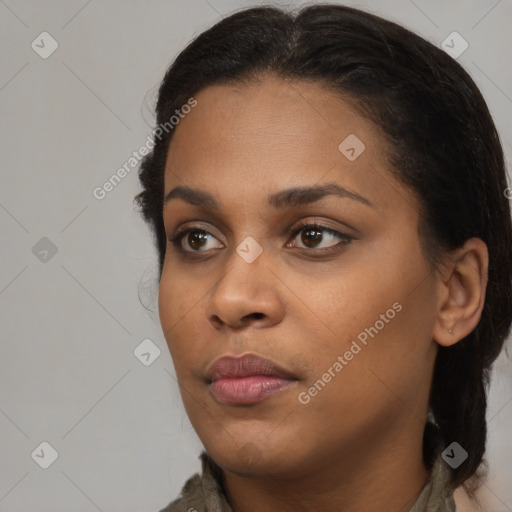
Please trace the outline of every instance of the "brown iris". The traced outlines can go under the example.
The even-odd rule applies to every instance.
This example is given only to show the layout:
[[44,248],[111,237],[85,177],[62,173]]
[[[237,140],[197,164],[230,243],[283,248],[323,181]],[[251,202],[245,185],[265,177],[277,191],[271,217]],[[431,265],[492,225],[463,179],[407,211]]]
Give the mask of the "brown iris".
[[315,242],[321,241],[323,235],[322,231],[315,228],[310,228],[302,231],[301,239],[304,244],[309,247],[314,247],[316,246]]
[[203,247],[202,241],[204,243],[207,239],[207,233],[203,231],[191,231],[188,235],[188,240],[187,240],[190,246],[194,249],[199,249]]

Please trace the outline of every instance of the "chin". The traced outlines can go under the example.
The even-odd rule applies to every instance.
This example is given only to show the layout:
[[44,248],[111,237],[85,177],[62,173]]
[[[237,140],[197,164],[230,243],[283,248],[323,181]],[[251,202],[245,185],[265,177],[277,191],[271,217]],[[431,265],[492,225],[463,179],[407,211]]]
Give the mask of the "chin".
[[244,438],[224,444],[213,442],[211,450],[206,443],[205,445],[207,452],[220,467],[225,470],[240,476],[250,477],[276,475],[291,477],[300,473],[301,455],[296,449],[299,440],[293,443],[293,447],[275,438],[275,446],[266,439],[259,443]]

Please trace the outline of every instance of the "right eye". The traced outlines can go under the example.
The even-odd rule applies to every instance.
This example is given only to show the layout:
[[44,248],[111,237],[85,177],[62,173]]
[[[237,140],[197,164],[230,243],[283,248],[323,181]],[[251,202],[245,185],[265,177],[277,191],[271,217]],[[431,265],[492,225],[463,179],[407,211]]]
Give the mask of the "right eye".
[[[204,252],[207,250],[218,248],[222,248],[224,246],[218,247],[207,247],[204,249],[208,242],[210,237],[216,240],[216,239],[209,231],[195,227],[190,227],[177,231],[169,240],[177,249],[183,252]],[[192,251],[183,246],[183,242],[190,247],[192,247]]]

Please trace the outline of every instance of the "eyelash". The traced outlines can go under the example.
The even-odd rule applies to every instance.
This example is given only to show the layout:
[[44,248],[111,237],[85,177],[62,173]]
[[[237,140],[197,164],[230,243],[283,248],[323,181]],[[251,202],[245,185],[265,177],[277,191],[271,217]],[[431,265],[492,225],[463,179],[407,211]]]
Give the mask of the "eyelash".
[[[306,228],[319,230],[331,234],[343,240],[336,245],[325,248],[317,249],[298,248],[308,252],[323,255],[331,254],[340,250],[345,246],[351,243],[355,238],[328,227],[314,222],[308,222],[310,223],[305,223],[295,228],[290,235],[293,240],[301,231],[306,230]],[[192,254],[199,254],[206,251],[190,251],[186,250],[181,247],[181,241],[185,236],[191,232],[197,231],[211,235],[207,230],[196,227],[189,227],[177,231],[169,240],[179,252],[190,258],[197,258],[197,256],[192,256]]]

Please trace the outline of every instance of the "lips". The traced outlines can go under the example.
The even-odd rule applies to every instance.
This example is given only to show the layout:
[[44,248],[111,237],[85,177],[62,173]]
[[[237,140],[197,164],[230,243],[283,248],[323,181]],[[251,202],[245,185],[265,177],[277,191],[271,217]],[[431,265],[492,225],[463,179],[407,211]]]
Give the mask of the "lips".
[[248,405],[258,403],[284,391],[298,386],[298,379],[290,372],[271,360],[252,354],[248,353],[241,356],[224,356],[216,360],[207,372],[206,377],[209,391],[214,400],[221,404],[238,405]]
[[241,356],[224,356],[217,359],[207,372],[206,377],[210,383],[225,378],[242,378],[256,376],[269,376],[289,380],[297,380],[297,378],[288,371],[271,360],[252,354],[245,354]]

